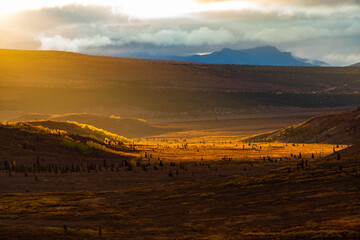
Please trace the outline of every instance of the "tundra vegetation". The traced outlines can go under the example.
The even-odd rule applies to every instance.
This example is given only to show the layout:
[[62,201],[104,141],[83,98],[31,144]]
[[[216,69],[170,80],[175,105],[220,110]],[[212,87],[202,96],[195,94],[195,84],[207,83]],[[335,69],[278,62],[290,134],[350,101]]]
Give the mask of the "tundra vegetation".
[[7,239],[32,238],[85,239],[122,239],[139,238],[156,239],[160,237],[186,239],[298,239],[359,239],[360,209],[359,187],[360,171],[360,157],[344,155],[348,145],[292,143],[280,142],[252,142],[239,137],[206,136],[193,138],[159,137],[128,139],[124,141],[115,141],[111,137],[102,139],[90,136],[74,135],[70,131],[56,130],[21,122],[0,125],[2,143],[0,147],[0,238]]

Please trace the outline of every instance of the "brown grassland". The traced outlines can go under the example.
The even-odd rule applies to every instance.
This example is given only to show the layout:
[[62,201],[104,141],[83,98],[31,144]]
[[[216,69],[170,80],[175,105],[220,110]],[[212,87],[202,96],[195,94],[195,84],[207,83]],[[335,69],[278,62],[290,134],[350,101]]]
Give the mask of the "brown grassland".
[[270,107],[280,108],[287,107],[316,108],[354,106],[359,103],[360,81],[360,68],[320,67],[288,67],[196,64],[183,62],[160,61],[94,56],[58,51],[28,51],[0,49],[0,121],[26,113],[61,114],[72,112],[85,112],[110,115],[138,117],[147,119],[161,115],[169,116],[184,113],[202,114],[207,113],[215,114],[228,111],[234,113],[249,111],[255,108]]
[[[359,191],[360,161],[357,156],[342,158],[341,151],[348,146],[323,144],[259,143],[244,142],[238,137],[220,137],[174,138],[158,137],[136,139],[122,147],[121,151],[128,151],[126,145],[135,146],[134,158],[125,158],[120,155],[93,149],[89,152],[79,152],[56,143],[63,136],[42,133],[37,141],[34,133],[21,129],[4,128],[15,138],[7,144],[7,148],[18,148],[17,166],[6,170],[1,162],[0,185],[0,239],[7,239],[358,239],[360,235],[360,196]],[[6,147],[1,145],[0,150],[3,162]],[[54,172],[59,162],[64,171]],[[18,145],[26,140],[31,148]],[[20,163],[28,169],[26,173],[20,169]],[[37,163],[36,158],[39,154],[44,160]],[[74,163],[80,165],[79,169],[71,167]],[[54,144],[50,149],[46,147],[46,143]],[[95,168],[90,164],[95,162]]]
[[280,239],[360,239],[360,151],[359,138],[360,110],[319,117],[301,124],[304,120],[317,115],[353,108],[360,102],[360,68],[247,66],[199,64],[180,62],[127,59],[51,51],[0,50],[0,120],[9,122],[0,123],[0,239],[210,239],[257,239],[261,240]]

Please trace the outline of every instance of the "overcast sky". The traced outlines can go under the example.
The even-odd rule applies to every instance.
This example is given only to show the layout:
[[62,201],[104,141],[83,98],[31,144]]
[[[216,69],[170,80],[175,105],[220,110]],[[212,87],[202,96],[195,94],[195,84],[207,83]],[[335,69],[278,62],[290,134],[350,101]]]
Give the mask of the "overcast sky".
[[12,0],[0,5],[0,48],[61,50],[103,55],[122,56],[129,56],[141,53],[160,55],[182,55],[211,52],[225,47],[240,49],[267,45],[271,45],[300,57],[325,61],[333,65],[349,65],[360,61],[360,0],[253,0],[246,1],[206,0],[110,0],[97,1],[73,0],[47,1],[39,0],[25,1]]

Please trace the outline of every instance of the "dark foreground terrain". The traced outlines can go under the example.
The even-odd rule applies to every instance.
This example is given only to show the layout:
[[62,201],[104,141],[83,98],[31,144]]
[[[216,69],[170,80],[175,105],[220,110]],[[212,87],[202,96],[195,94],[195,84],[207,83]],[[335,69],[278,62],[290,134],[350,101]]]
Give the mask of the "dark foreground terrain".
[[[0,169],[0,239],[360,239],[360,155],[343,156],[341,149],[347,146],[311,144],[312,145],[269,143],[244,143],[232,138],[224,139],[209,137],[198,140],[161,138],[135,141],[135,150],[130,147],[132,143],[113,146],[103,143],[107,148],[89,148],[85,151],[62,142],[72,136],[75,143],[81,144],[85,141],[79,136],[68,134],[33,133],[33,128],[26,129],[7,126],[1,128]],[[190,157],[200,154],[204,155],[201,159]],[[258,153],[258,157],[250,157],[250,153]],[[19,153],[14,158],[8,152]],[[108,149],[114,149],[123,153],[112,152]],[[231,152],[239,157],[229,157]],[[176,162],[171,160],[176,155]],[[121,155],[127,153],[127,158]],[[223,153],[224,157],[217,157]]]
[[[295,239],[360,239],[360,207],[359,160],[309,162],[307,167],[296,169],[297,159],[275,163],[260,161],[252,164],[221,162],[194,166],[194,163],[185,163],[186,170],[181,169],[179,165],[159,167],[157,171],[150,166],[146,172],[140,167],[136,167],[131,171],[123,169],[113,172],[109,168],[98,173],[38,174],[30,174],[26,177],[22,174],[1,174],[0,216],[0,238],[5,239],[144,239]],[[171,170],[174,176],[168,176]]]

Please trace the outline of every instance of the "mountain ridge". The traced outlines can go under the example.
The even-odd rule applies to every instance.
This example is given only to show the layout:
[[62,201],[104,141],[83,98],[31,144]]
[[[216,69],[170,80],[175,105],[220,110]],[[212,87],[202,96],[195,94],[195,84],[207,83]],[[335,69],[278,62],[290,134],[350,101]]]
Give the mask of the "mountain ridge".
[[147,59],[152,59],[180,61],[211,64],[225,64],[248,65],[271,66],[304,66],[308,67],[313,66],[326,66],[330,65],[322,61],[299,58],[294,56],[289,52],[283,52],[279,51],[276,47],[270,46],[263,46],[247,49],[236,50],[229,48],[223,48],[222,50],[213,52],[208,54],[198,54],[187,56],[162,56],[142,54],[135,55],[135,57]]

